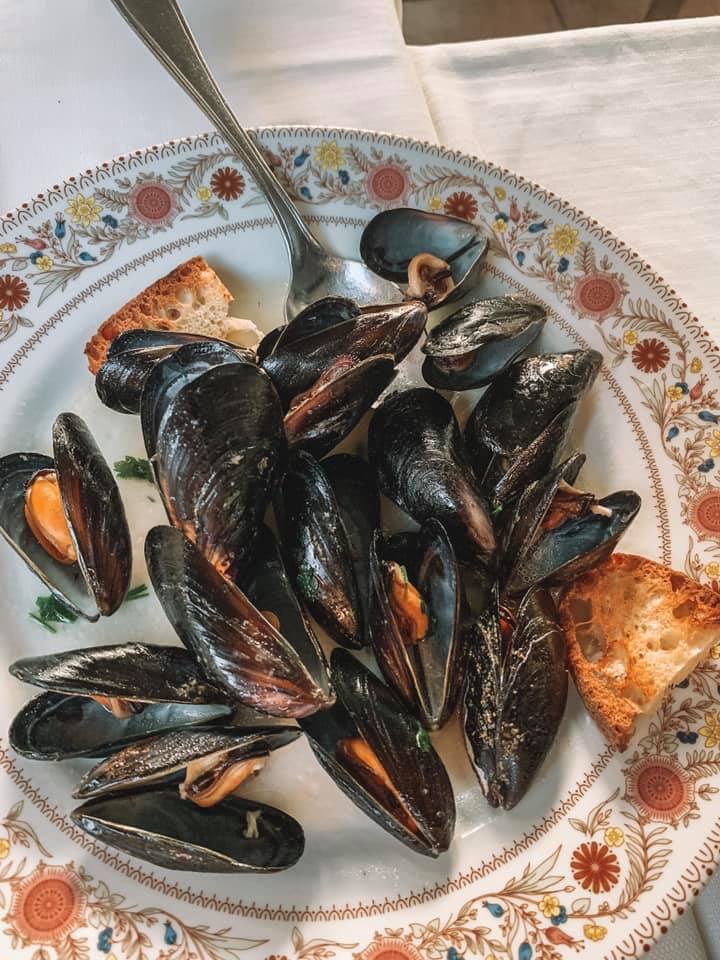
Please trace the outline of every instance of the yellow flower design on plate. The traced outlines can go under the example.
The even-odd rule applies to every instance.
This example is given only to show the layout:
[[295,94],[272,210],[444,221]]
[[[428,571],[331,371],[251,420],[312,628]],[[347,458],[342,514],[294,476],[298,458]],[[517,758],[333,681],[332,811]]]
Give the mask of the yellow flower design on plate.
[[720,430],[714,430],[710,436],[704,440],[709,450],[710,456],[714,458],[720,456]]
[[583,928],[584,933],[587,938],[595,942],[601,941],[607,935],[607,928],[595,923],[585,924]]
[[494,188],[494,194],[497,199],[501,201],[505,199],[507,195],[506,190],[502,187],[499,186]]
[[625,838],[624,831],[618,827],[612,826],[607,828],[604,835],[605,842],[610,847],[617,847],[623,845]]
[[638,335],[636,331],[631,329],[625,332],[623,338],[625,345],[632,346],[636,344],[638,339]]
[[699,729],[699,734],[705,738],[705,742],[706,748],[711,749],[716,746],[720,746],[720,713],[705,712],[705,725]]
[[568,224],[564,224],[555,226],[549,238],[549,244],[556,253],[561,256],[569,255],[574,253],[578,244],[578,231]]
[[8,840],[3,837],[0,841],[0,859],[4,859],[7,858],[10,852],[10,844]]
[[429,209],[434,212],[439,211],[443,206],[443,202],[441,197],[435,194],[430,200],[428,204]]
[[545,917],[550,918],[559,916],[561,911],[559,899],[555,896],[551,895],[545,895],[541,900],[538,907]]
[[493,222],[493,228],[496,232],[501,233],[505,232],[507,226],[507,222],[503,218],[499,217]]
[[319,167],[324,171],[333,171],[338,169],[343,161],[343,149],[339,147],[336,141],[322,141],[315,149],[315,159]]
[[47,271],[51,269],[54,262],[52,258],[46,255],[43,255],[36,260],[35,264],[37,268],[43,271]]
[[693,373],[699,373],[703,367],[703,363],[701,359],[697,357],[694,357],[690,365],[690,371]]
[[710,654],[710,658],[720,660],[720,642],[711,649]]
[[7,254],[13,254],[17,252],[17,248],[15,244],[8,242],[0,244],[0,253]]
[[677,401],[681,399],[683,395],[682,389],[677,386],[672,386],[667,388],[667,395],[671,401]]
[[705,572],[708,577],[712,579],[717,579],[720,575],[720,563],[714,562],[709,562],[705,567]]
[[210,189],[206,186],[203,185],[197,188],[196,193],[197,199],[203,202],[208,201],[211,197],[212,193]]
[[93,197],[87,197],[83,195],[79,195],[72,198],[69,202],[66,211],[72,222],[87,227],[99,220],[101,212],[101,207]]

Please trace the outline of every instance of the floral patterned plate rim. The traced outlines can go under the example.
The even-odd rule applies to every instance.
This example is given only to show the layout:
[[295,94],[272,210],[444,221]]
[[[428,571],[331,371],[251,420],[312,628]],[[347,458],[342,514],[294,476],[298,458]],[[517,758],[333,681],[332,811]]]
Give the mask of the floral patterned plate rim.
[[[90,955],[132,960],[223,960],[236,956],[374,960],[456,960],[457,956],[557,960],[584,948],[588,955],[618,958],[640,954],[682,913],[720,859],[720,648],[712,656],[639,730],[626,756],[612,755],[575,700],[541,778],[515,813],[491,818],[453,750],[448,761],[458,793],[460,831],[450,853],[434,864],[405,854],[333,794],[328,782],[306,772],[307,757],[297,750],[287,765],[307,798],[289,797],[284,805],[308,825],[308,862],[271,881],[223,881],[160,872],[99,847],[75,830],[68,819],[72,776],[16,757],[2,741],[0,895],[8,944],[37,960],[83,960]],[[717,349],[686,305],[643,260],[584,213],[513,173],[444,147],[366,131],[291,127],[258,131],[266,155],[326,243],[352,255],[364,222],[378,209],[406,203],[478,221],[492,245],[483,280],[487,291],[514,290],[543,301],[551,314],[547,344],[590,344],[603,351],[607,364],[578,436],[606,468],[589,479],[638,489],[644,496],[643,522],[625,546],[670,562],[716,587],[720,574],[720,444]],[[241,164],[214,133],[134,151],[59,183],[0,219],[0,388],[5,406],[1,449],[47,449],[49,424],[60,402],[83,412],[112,452],[134,452],[132,426],[98,410],[80,355],[82,344],[101,319],[150,281],[194,253],[203,253],[228,281],[237,299],[237,311],[271,326],[281,303],[286,261],[272,219]],[[123,611],[94,635],[68,624],[46,635],[27,619],[34,588],[23,581],[8,604],[7,656],[85,642],[107,642],[136,628],[138,617]],[[8,721],[26,693],[12,688],[5,708]],[[17,569],[3,550],[0,574],[18,580]],[[358,844],[333,842],[334,821]],[[142,618],[156,624],[150,598]],[[122,493],[142,500],[132,483]],[[52,385],[39,397],[37,383]]]

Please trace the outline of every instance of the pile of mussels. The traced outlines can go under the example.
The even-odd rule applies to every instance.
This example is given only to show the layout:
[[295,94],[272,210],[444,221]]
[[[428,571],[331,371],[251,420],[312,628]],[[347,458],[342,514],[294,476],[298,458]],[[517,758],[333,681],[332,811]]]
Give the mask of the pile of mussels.
[[[563,453],[576,408],[600,371],[602,356],[590,349],[519,357],[541,332],[546,315],[539,305],[509,297],[474,300],[425,333],[428,310],[457,296],[486,248],[478,229],[460,221],[409,211],[392,211],[372,220],[363,237],[362,256],[381,274],[408,283],[408,299],[401,304],[360,308],[345,298],[325,298],[264,338],[255,353],[213,339],[142,329],[119,335],[96,379],[97,393],[111,409],[140,416],[144,441],[170,525],[151,528],[144,545],[150,580],[182,647],[131,643],[46,654],[13,663],[12,675],[43,690],[19,712],[9,733],[14,750],[32,759],[101,758],[79,783],[73,821],[98,840],[165,867],[206,871],[276,871],[295,864],[304,849],[303,828],[286,813],[235,793],[246,779],[260,771],[268,755],[304,734],[322,767],[359,808],[389,833],[421,854],[439,856],[451,843],[455,817],[453,787],[429,736],[460,707],[468,752],[488,803],[510,809],[522,798],[552,744],[565,708],[568,678],[556,606],[557,589],[608,556],[640,508],[637,493],[622,491],[600,499],[573,486],[585,456]],[[91,621],[115,613],[129,590],[132,542],[116,482],[82,419],[63,412],[53,424],[53,458],[22,452],[0,459],[0,528],[17,553],[66,606]],[[401,361],[423,339],[425,387],[387,391]],[[368,459],[332,451],[383,394],[368,423]],[[462,431],[444,391],[467,390],[488,385]],[[381,524],[381,492],[416,522],[416,531],[388,535]],[[384,683],[349,651],[371,646]],[[314,631],[315,622],[336,645],[327,661]],[[264,522],[272,505],[280,542]]]

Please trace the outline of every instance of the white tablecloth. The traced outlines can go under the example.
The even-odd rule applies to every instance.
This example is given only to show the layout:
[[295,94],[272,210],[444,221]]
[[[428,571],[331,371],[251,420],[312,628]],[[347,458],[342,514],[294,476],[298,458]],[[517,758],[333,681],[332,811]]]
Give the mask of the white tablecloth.
[[[491,159],[545,185],[591,213],[639,251],[677,288],[720,340],[718,272],[720,265],[720,57],[720,19],[612,28],[493,41],[407,49],[404,45],[394,0],[304,0],[303,4],[274,0],[185,0],[184,8],[222,86],[244,124],[317,123],[381,129],[445,143]],[[8,209],[60,178],[133,148],[206,130],[207,122],[117,18],[109,3],[98,0],[34,0],[24,3],[0,0],[0,210]],[[697,904],[650,954],[651,960],[720,960],[720,878],[716,878]]]

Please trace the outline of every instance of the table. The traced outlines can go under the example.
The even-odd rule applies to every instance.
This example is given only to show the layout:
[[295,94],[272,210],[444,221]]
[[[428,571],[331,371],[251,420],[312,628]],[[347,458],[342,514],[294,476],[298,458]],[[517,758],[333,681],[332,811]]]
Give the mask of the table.
[[[638,250],[687,298],[692,307],[720,340],[720,317],[717,276],[720,265],[720,117],[716,106],[720,100],[720,18],[617,27],[473,43],[407,48],[404,43],[394,0],[306,0],[301,6],[277,0],[184,0],[188,17],[226,94],[245,124],[312,123],[381,129],[442,143],[487,157],[549,187],[594,216]],[[206,120],[118,20],[110,4],[92,0],[34,0],[29,5],[0,0],[0,88],[4,93],[0,142],[0,209],[9,209],[57,179],[129,149],[206,130]],[[697,904],[650,954],[651,960],[720,960],[720,877],[716,877]]]

